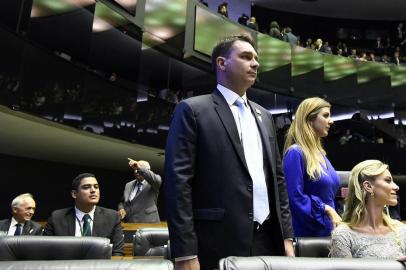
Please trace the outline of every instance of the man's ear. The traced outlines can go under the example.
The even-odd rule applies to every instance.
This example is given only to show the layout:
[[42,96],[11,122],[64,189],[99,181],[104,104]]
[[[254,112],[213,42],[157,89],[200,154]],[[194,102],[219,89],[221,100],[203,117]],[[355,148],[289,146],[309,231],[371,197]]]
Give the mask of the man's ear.
[[76,190],[72,190],[71,193],[72,198],[76,199],[77,195],[77,191]]
[[362,183],[364,188],[368,193],[374,192],[373,191],[373,185],[367,180],[366,180]]
[[12,207],[12,211],[13,213],[17,213],[17,207]]
[[221,56],[219,56],[218,58],[217,56],[216,62],[218,69],[223,71],[225,70],[226,62],[226,58]]

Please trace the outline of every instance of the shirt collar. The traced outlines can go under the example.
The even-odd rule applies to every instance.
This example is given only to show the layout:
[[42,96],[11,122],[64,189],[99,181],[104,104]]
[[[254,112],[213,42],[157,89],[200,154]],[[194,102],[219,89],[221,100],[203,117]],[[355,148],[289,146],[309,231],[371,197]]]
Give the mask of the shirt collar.
[[[217,84],[217,88],[226,100],[229,106],[235,105],[234,104],[235,102],[240,96],[233,91],[220,84]],[[245,101],[246,105],[247,103],[247,97],[245,93],[241,98]]]
[[92,210],[88,213],[85,213],[80,210],[75,206],[75,214],[79,221],[82,221],[84,215],[87,214],[88,214],[93,222],[94,219],[94,214],[96,206],[94,206]]
[[[10,227],[12,227],[19,223],[19,222],[18,223],[14,217],[12,217]],[[24,225],[24,223],[20,223],[22,225]]]

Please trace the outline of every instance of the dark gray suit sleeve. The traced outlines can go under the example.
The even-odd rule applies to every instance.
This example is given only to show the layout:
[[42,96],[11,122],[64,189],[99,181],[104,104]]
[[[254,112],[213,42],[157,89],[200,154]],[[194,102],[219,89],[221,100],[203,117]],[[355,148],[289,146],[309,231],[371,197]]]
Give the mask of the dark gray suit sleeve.
[[110,240],[113,245],[112,254],[114,256],[124,256],[124,250],[123,252],[124,244],[124,240],[122,228],[120,219],[117,213],[117,212],[114,211],[113,215],[111,218],[115,221]]
[[152,171],[150,170],[140,169],[140,172],[141,174],[144,178],[151,186],[155,191],[159,191],[162,181],[160,175],[156,174]]
[[43,231],[43,235],[46,236],[53,236],[55,235],[54,230],[54,225],[53,216],[51,215],[48,220]]
[[279,204],[281,216],[281,222],[283,233],[283,238],[293,238],[294,236],[291,220],[291,214],[289,204],[288,196],[286,188],[286,184],[282,168],[282,163],[279,149],[278,145],[275,126],[272,115],[268,113],[270,119],[271,125],[270,130],[272,131],[275,138],[274,142],[276,151],[275,150],[276,158],[275,156],[276,166],[276,172],[277,182],[279,197]]
[[126,184],[124,189],[123,194],[120,201],[118,205],[118,210],[123,209],[124,209],[125,197],[124,195],[126,187],[127,187],[127,184]]
[[167,210],[167,218],[171,244],[172,257],[175,258],[193,255],[197,255],[197,238],[194,229],[192,202],[192,185],[195,175],[196,137],[196,124],[192,110],[186,102],[181,102],[176,107],[168,136],[165,155],[165,177],[164,186]]
[[41,225],[37,223],[32,221],[31,223],[32,225],[33,230],[32,235],[42,235],[43,233],[43,229]]

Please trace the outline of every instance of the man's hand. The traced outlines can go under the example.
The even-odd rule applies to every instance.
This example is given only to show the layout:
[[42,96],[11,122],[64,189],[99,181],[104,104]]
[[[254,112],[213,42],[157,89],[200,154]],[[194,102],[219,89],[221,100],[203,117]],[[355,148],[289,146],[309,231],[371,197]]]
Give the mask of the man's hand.
[[397,258],[396,260],[400,262],[405,263],[406,261],[406,256],[402,255],[402,256]]
[[198,259],[198,258],[188,260],[180,261],[175,262],[175,270],[200,270],[200,265]]
[[285,239],[284,241],[285,255],[289,257],[295,257],[294,249],[293,245],[293,241],[290,239]]
[[341,218],[333,208],[328,205],[325,205],[325,211],[326,213],[329,217],[333,224],[334,228],[337,227],[338,224],[342,222],[342,220]]
[[138,162],[130,158],[128,158],[129,163],[128,163],[131,168],[135,170],[138,169],[139,169]]
[[119,209],[119,211],[118,212],[121,220],[125,218],[124,217],[126,216],[126,211],[123,209]]

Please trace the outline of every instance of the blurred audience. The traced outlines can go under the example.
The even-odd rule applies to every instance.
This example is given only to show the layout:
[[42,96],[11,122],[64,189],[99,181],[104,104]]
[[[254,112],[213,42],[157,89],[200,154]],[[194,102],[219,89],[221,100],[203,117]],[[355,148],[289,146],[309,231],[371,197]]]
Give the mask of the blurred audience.
[[223,16],[227,17],[228,19],[228,3],[226,2],[221,3],[218,7],[218,8],[217,12]]
[[247,23],[247,27],[248,27],[256,31],[258,31],[258,25],[255,17],[251,17],[248,21]]
[[269,35],[280,40],[283,40],[282,33],[281,35],[280,27],[277,21],[272,21],[270,24],[270,26]]

